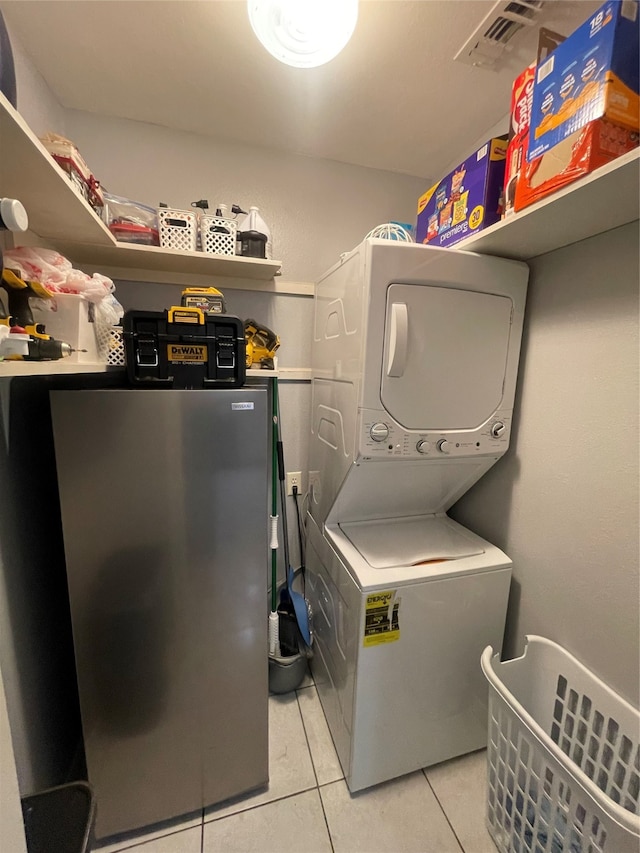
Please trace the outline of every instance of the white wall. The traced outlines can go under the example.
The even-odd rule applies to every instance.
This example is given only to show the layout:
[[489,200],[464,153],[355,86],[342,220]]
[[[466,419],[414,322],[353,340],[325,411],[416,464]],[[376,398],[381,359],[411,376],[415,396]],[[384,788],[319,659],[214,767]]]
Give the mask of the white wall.
[[183,207],[200,198],[207,198],[212,206],[218,202],[258,205],[272,232],[275,257],[283,261],[283,280],[313,280],[337,260],[340,253],[351,249],[376,225],[391,219],[414,223],[418,196],[425,190],[423,179],[263,149],[258,138],[255,146],[239,145],[143,123],[97,116],[86,112],[68,111],[66,122],[68,133],[78,146],[96,176],[109,191],[155,206],[161,200],[172,206]]
[[26,54],[16,35],[5,20],[11,43],[15,66],[17,85],[17,101],[18,109],[36,135],[41,136],[50,131],[63,135],[65,134],[65,111],[55,97],[42,77]]
[[632,702],[638,703],[640,631],[639,627],[638,484],[638,224],[634,223],[532,261],[514,436],[508,455],[455,506],[452,516],[503,548],[514,561],[514,577],[505,648],[510,657],[521,651],[524,633],[538,633],[562,644]]

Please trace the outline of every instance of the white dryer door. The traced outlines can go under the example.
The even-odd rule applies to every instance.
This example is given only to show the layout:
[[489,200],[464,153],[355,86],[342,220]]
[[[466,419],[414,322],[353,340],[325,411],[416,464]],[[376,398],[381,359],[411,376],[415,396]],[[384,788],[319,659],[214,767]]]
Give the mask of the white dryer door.
[[436,285],[391,284],[387,291],[384,350],[381,385],[381,400],[388,413],[406,429],[423,430],[473,429],[487,421],[500,405],[502,399],[511,324],[512,302],[508,297]]

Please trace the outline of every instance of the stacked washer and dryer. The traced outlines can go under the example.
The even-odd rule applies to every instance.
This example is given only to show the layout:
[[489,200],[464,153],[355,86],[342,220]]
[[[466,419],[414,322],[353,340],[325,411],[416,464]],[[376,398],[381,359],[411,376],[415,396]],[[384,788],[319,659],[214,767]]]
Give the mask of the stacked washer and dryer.
[[342,259],[317,282],[315,300],[307,567],[307,592],[313,612],[315,638],[314,677],[342,767],[351,792],[486,746],[487,688],[479,665],[485,646],[501,649],[513,563],[502,551],[447,517],[447,510],[500,459],[509,447],[528,274],[525,264],[463,252],[369,238]]

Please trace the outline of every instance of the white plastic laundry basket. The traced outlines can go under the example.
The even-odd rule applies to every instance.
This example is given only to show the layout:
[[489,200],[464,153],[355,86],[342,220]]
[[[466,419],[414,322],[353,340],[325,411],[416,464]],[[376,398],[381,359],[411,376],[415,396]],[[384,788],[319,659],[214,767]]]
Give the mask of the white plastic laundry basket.
[[490,646],[482,654],[482,669],[490,685],[488,763],[488,827],[500,853],[637,853],[640,849],[639,789],[640,785],[640,713],[560,646],[540,636],[528,635],[523,656],[503,663]]

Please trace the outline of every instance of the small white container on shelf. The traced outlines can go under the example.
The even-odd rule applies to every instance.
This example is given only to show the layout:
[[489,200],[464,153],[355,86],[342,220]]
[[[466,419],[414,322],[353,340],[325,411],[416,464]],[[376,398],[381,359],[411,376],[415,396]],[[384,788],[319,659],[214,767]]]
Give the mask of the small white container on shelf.
[[482,655],[482,669],[489,683],[488,795],[487,819],[489,831],[500,853],[636,853],[640,848],[640,713],[559,645],[543,637],[528,635],[523,657],[502,662],[489,646]]
[[158,211],[158,219],[160,247],[185,251],[197,251],[197,230],[198,218],[196,214],[190,211],[165,208],[160,207]]
[[201,215],[200,222],[201,248],[203,252],[230,256],[236,254],[237,224],[235,220],[209,215]]

